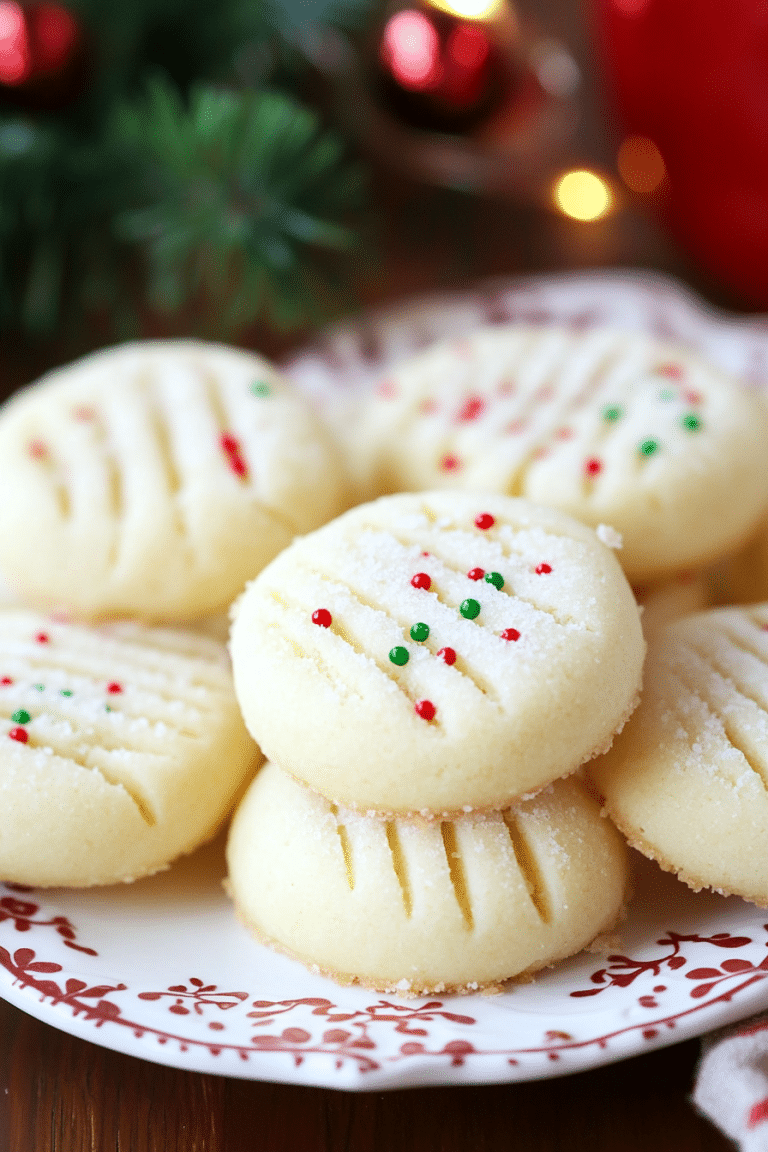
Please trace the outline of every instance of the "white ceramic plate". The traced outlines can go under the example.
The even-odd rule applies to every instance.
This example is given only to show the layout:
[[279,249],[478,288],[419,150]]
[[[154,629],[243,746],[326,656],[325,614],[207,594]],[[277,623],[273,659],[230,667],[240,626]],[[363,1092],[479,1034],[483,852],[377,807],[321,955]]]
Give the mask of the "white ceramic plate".
[[[500,995],[405,1000],[336,985],[257,945],[236,921],[220,883],[225,873],[221,840],[160,875],[128,886],[86,891],[38,890],[0,884],[0,995],[27,1012],[63,1030],[120,1051],[177,1067],[249,1078],[351,1089],[377,1089],[433,1084],[499,1082],[541,1078],[575,1072],[689,1038],[768,1007],[768,913],[738,899],[694,893],[638,856],[636,893],[627,922],[602,954],[586,953]],[[413,302],[330,331],[320,345],[291,360],[297,380],[331,412],[337,399],[371,379],[381,367],[445,332],[455,334],[487,319],[562,320],[577,324],[618,323],[681,339],[758,384],[768,383],[768,329],[764,322],[714,315],[669,280],[635,275],[592,275],[499,283],[460,296]]]

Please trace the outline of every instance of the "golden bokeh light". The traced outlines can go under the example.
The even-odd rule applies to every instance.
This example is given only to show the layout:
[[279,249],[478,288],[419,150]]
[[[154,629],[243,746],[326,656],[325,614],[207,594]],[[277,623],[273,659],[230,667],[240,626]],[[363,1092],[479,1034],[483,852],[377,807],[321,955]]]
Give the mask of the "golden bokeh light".
[[595,221],[606,215],[613,206],[614,198],[608,183],[595,173],[585,169],[568,171],[556,180],[553,194],[555,205],[566,215],[579,221]]
[[664,180],[666,173],[664,161],[655,143],[650,138],[639,135],[626,136],[620,146],[617,158],[618,169],[624,183],[633,191],[639,194],[648,194],[654,191]]
[[506,5],[504,0],[428,0],[431,6],[461,19],[482,20],[489,20],[500,14]]

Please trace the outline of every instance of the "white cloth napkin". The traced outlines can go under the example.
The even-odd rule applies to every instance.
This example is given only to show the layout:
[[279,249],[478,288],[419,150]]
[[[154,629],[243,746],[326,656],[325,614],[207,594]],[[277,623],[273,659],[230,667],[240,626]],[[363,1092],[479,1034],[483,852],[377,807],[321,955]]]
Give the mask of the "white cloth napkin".
[[734,1141],[741,1152],[768,1152],[768,1014],[762,1014],[740,1022],[736,1025],[713,1033],[704,1040],[693,1096],[694,1105],[727,1136]]

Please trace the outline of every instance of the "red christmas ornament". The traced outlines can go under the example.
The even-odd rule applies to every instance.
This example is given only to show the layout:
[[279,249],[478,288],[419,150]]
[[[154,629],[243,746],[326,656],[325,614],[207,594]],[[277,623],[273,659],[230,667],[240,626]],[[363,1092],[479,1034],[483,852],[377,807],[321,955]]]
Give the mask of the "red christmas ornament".
[[50,110],[64,106],[79,94],[85,81],[83,34],[76,18],[65,6],[44,0],[23,5],[14,0],[0,0],[0,103],[28,110]]
[[[630,153],[639,163],[637,191],[651,192],[670,230],[702,266],[753,305],[768,308],[768,74],[766,68],[768,12],[762,0],[593,0],[605,69]],[[643,188],[643,164],[654,178]],[[624,178],[633,187],[633,171],[630,162]]]
[[401,119],[417,128],[457,132],[467,131],[481,122],[498,106],[509,83],[509,68],[484,26],[480,22],[462,19],[439,10],[414,6],[402,9],[389,16],[382,30],[377,52],[376,69],[380,88],[386,101]]

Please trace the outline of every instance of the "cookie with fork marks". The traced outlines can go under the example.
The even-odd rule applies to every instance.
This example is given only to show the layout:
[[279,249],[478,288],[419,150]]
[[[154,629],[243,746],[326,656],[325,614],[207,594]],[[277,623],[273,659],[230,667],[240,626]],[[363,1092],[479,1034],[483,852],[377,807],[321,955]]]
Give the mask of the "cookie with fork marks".
[[5,880],[38,886],[86,886],[126,881],[157,871],[211,837],[221,825],[258,762],[258,751],[244,728],[237,706],[224,646],[201,636],[125,623],[98,628],[57,622],[34,612],[4,611],[0,615],[0,785],[4,796],[0,854],[0,876]]
[[500,807],[572,771],[608,746],[636,704],[645,648],[635,598],[613,554],[590,529],[560,512],[504,496],[440,492],[391,496],[355,508],[283,551],[249,586],[234,607],[230,646],[236,690],[246,723],[267,757],[333,801],[364,811],[438,814]]

